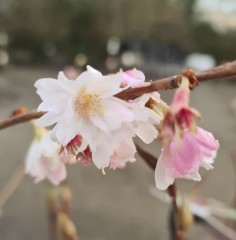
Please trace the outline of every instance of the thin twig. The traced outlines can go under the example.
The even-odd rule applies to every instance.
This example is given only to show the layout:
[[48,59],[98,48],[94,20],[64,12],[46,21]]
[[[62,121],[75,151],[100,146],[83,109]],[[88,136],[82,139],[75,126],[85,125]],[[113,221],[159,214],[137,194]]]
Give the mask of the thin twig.
[[[126,100],[133,99],[146,93],[162,90],[172,89],[178,87],[178,82],[179,74],[174,76],[168,77],[163,79],[152,81],[150,85],[148,86],[137,88],[130,88],[123,91],[116,95],[115,96],[121,99]],[[196,76],[199,82],[208,81],[206,80],[222,79],[230,77],[236,76],[236,61],[233,61],[209,70],[203,71],[196,74]],[[0,130],[17,124],[29,121],[35,119],[39,118],[46,112],[30,112],[17,116],[6,119],[0,122]]]
[[141,157],[149,166],[150,167],[154,170],[155,170],[158,158],[155,157],[141,148],[139,145],[135,144],[136,149],[138,153]]
[[45,112],[29,112],[31,113],[27,113],[20,115],[8,118],[0,122],[0,130],[4,129],[11,126],[22,123],[35,119],[39,118],[45,114]]
[[58,188],[50,184],[47,187],[47,198],[46,200],[47,204],[48,220],[49,238],[51,240],[57,240],[59,239],[58,222],[57,216],[58,210],[57,201],[58,203],[57,197],[58,199]]
[[4,186],[0,193],[0,209],[2,209],[4,205],[16,190],[19,185],[21,182],[24,176],[24,164],[22,161],[20,164],[14,172],[10,178]]
[[[178,229],[177,222],[178,213],[177,196],[177,189],[175,183],[174,183],[168,187],[167,191],[172,200],[172,202],[171,200],[172,205],[174,220],[175,238],[176,239],[180,240],[183,239],[180,234],[182,232]],[[139,145],[135,144],[137,152],[148,165],[154,170],[155,170],[158,159],[158,158],[149,153],[142,149]]]

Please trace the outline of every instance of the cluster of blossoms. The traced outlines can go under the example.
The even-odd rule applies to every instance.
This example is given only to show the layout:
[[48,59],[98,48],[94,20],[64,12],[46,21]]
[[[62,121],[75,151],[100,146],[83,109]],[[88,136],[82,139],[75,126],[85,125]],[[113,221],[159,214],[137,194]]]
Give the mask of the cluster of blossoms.
[[192,179],[196,181],[200,181],[201,177],[199,173],[199,168],[203,167],[208,170],[212,169],[212,164],[216,155],[219,145],[218,141],[214,138],[212,134],[199,127],[197,127],[194,121],[194,118],[200,118],[200,113],[196,110],[189,107],[189,97],[190,93],[189,86],[189,79],[183,76],[181,84],[176,93],[169,109],[166,113],[164,119],[161,124],[160,131],[160,138],[162,142],[163,148],[158,160],[156,167],[155,174],[156,185],[158,189],[164,190],[173,183],[176,178],[181,178]]
[[[73,164],[79,161],[87,166],[93,163],[104,172],[104,169],[108,167],[113,169],[125,167],[127,162],[133,162],[136,151],[133,139],[137,135],[144,143],[151,143],[158,135],[157,125],[160,130],[160,138],[163,144],[163,149],[156,168],[156,184],[159,189],[166,189],[177,178],[191,178],[195,180],[201,179],[198,172],[200,166],[210,169],[216,152],[219,146],[217,142],[211,134],[195,126],[193,117],[198,116],[197,112],[189,107],[189,94],[188,79],[184,77],[180,87],[177,91],[172,104],[167,112],[163,111],[164,103],[157,92],[143,95],[133,100],[125,101],[116,97],[117,94],[126,89],[147,86],[151,83],[145,83],[145,77],[143,73],[135,69],[110,75],[104,76],[92,67],[88,66],[86,71],[81,74],[74,80],[69,80],[61,71],[57,79],[47,78],[38,80],[35,84],[38,93],[42,100],[37,110],[46,113],[34,123],[42,130],[34,140],[27,156],[27,171],[38,181],[47,178],[54,184],[60,183],[66,176],[65,164]],[[49,133],[44,127],[53,126]]]
[[[119,168],[123,168],[128,161],[133,162],[136,149],[133,141],[133,137],[137,136],[146,143],[150,143],[157,137],[158,133],[156,127],[162,119],[162,116],[149,108],[145,106],[151,97],[155,102],[160,100],[159,94],[147,94],[137,99],[127,102],[113,96],[129,87],[137,87],[137,81],[141,87],[150,83],[144,83],[145,78],[142,72],[134,69],[127,72],[122,72],[112,75],[104,76],[96,70],[88,66],[86,71],[81,74],[74,80],[69,80],[62,72],[58,74],[58,79],[51,79],[47,78],[38,80],[35,84],[37,92],[41,97],[42,101],[37,110],[46,112],[41,118],[36,121],[36,125],[41,126],[46,126],[55,125],[50,132],[51,140],[59,146],[58,157],[59,164],[74,163],[80,161],[85,165],[95,164],[98,168],[103,170],[107,167],[114,169]],[[61,182],[65,177],[64,173],[60,178]],[[35,178],[42,179],[42,175]],[[29,166],[27,172],[31,172]]]

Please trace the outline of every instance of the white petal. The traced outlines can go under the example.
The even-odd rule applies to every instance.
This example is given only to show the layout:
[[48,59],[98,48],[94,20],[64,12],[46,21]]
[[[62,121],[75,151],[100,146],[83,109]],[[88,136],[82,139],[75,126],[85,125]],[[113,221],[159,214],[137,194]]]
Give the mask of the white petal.
[[87,71],[85,71],[78,76],[74,81],[77,86],[78,87],[87,88],[91,90],[90,86],[92,85],[90,84],[95,82],[95,83],[100,79],[102,78],[102,74],[98,71],[89,66],[87,66]]
[[72,81],[70,80],[65,76],[64,72],[60,71],[58,75],[58,80],[62,82],[63,82]]
[[187,175],[186,178],[191,179],[195,181],[201,181],[201,177],[199,173],[197,171],[196,173],[192,173]]
[[59,147],[60,149],[59,145],[51,140],[49,132],[47,132],[43,138],[42,138],[40,142],[42,143],[40,143],[41,145],[42,151],[44,155],[45,156],[50,158],[51,157],[56,153],[54,152],[58,152],[59,154]]
[[151,93],[147,93],[149,94],[145,94],[138,98],[133,101],[137,102],[137,104],[141,107],[145,107],[146,102],[147,103],[151,96]]
[[105,132],[109,132],[110,130],[106,123],[104,121],[99,115],[95,114],[93,114],[90,118],[91,122],[100,129]]
[[50,97],[55,94],[62,91],[62,90],[57,80],[52,78],[43,78],[38,80],[37,80],[34,85],[37,89],[37,92],[38,94],[41,98],[43,100],[49,97]]
[[165,169],[163,161],[162,154],[161,154],[158,159],[155,171],[155,177],[156,187],[161,190],[165,190],[169,187],[168,186],[174,183],[174,178],[168,175]]
[[67,102],[67,106],[63,114],[62,113],[62,118],[65,123],[70,124],[70,122],[76,119],[79,121],[80,121],[80,119],[78,115],[77,116],[75,110],[74,112],[73,103],[73,99],[69,99]]
[[94,75],[102,76],[101,72],[100,72],[89,65],[86,66],[88,72]]
[[134,115],[132,111],[128,108],[126,103],[122,101],[117,101],[113,98],[110,100],[103,100],[102,102],[104,109],[104,115],[102,116],[104,121],[109,127],[109,129],[114,130],[120,128],[122,124],[126,122],[130,122],[134,119]]
[[95,151],[97,147],[98,142],[98,135],[99,129],[91,122],[86,121],[82,120],[81,121],[81,128],[79,132],[83,139],[83,141],[87,142],[90,147],[91,151]]
[[109,149],[109,148],[102,146],[104,147],[96,148],[98,149],[94,152],[92,152],[92,158],[94,163],[98,169],[105,168],[109,166],[110,161],[110,157],[112,153]]
[[70,124],[63,122],[61,122],[57,123],[56,129],[55,132],[57,141],[64,146],[66,146],[80,131],[81,125],[81,121],[77,121],[76,119],[72,119],[70,122]]
[[66,169],[64,164],[60,162],[59,158],[57,158],[58,163],[57,164],[56,169],[52,170],[52,169],[48,171],[47,177],[51,182],[52,183],[55,185],[57,185],[65,179],[67,175]]
[[61,117],[60,114],[56,113],[48,112],[46,113],[41,117],[35,121],[35,124],[41,126],[49,126],[59,121]]
[[150,118],[155,121],[155,124],[159,124],[162,119],[163,119],[162,115],[160,115],[154,111],[148,108],[145,108],[146,113],[149,117]]
[[153,125],[146,123],[148,122],[141,123],[143,122],[139,123],[138,122],[136,129],[135,127],[135,132],[140,139],[147,144],[151,143],[158,135],[158,131],[157,130]]
[[63,72],[59,72],[58,77],[58,81],[61,88],[66,92],[71,94],[75,94],[77,90],[76,86],[75,81],[71,80],[68,79]]
[[103,76],[97,79],[91,79],[88,86],[91,90],[102,98],[107,98],[112,96],[122,91],[123,90],[120,86],[122,82],[122,77],[118,74],[112,74],[114,75]]
[[39,106],[37,110],[39,111],[43,111],[48,112],[48,111],[55,112],[60,112],[64,111],[67,107],[67,100],[68,98],[65,94],[63,97],[60,95],[54,95],[52,96],[46,100],[42,102]]
[[200,166],[203,167],[207,170],[209,170],[213,169],[213,166],[211,164],[215,163],[213,162],[215,161],[211,158],[206,158],[208,159],[204,159],[201,163]]
[[40,157],[41,157],[42,153],[42,148],[41,150],[40,145],[38,141],[34,140],[31,144],[27,153],[26,158],[26,167],[25,169],[26,173],[30,173],[32,169],[35,162],[36,160],[37,162]]
[[99,142],[96,151],[92,151],[92,158],[94,163],[99,169],[108,167],[110,163],[110,158],[113,152],[113,146],[112,140],[108,138],[103,134],[99,134],[98,136],[98,140]]

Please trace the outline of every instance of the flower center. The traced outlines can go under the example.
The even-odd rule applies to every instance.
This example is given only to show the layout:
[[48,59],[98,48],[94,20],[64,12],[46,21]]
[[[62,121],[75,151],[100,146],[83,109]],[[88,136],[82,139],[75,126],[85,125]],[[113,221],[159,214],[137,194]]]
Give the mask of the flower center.
[[93,94],[89,93],[84,90],[81,90],[78,94],[75,99],[74,105],[74,109],[81,117],[86,118],[90,117],[92,115],[96,113],[94,112],[98,112],[102,113],[103,111],[101,100],[97,94]]

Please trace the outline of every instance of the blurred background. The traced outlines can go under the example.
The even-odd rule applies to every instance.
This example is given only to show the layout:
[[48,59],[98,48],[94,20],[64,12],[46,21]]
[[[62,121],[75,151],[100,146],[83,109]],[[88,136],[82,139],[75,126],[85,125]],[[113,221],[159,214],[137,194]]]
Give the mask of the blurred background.
[[[236,0],[115,0],[0,0],[0,118],[4,118],[21,105],[33,110],[40,103],[33,86],[36,79],[44,77],[56,77],[59,70],[64,69],[69,78],[75,78],[77,73],[84,69],[87,64],[91,65],[104,73],[115,72],[121,69],[137,68],[144,71],[147,79],[154,79],[178,73],[183,67],[190,66],[197,70],[207,69],[236,58]],[[73,216],[81,239],[89,240],[132,239],[139,240],[168,239],[168,221],[169,207],[152,196],[149,190],[154,184],[154,174],[138,156],[137,163],[128,165],[123,171],[108,171],[106,177],[94,168],[86,168],[79,165],[69,168],[69,182],[74,193]],[[207,174],[207,179],[199,190],[199,196],[215,198],[232,206],[235,192],[235,161],[234,157],[236,125],[235,117],[236,103],[235,84],[230,81],[214,81],[203,84],[192,93],[192,106],[196,107],[203,114],[203,120],[200,124],[215,135],[222,145],[215,163],[215,170]],[[9,240],[16,240],[30,239],[35,240],[48,239],[47,228],[47,215],[45,205],[45,183],[35,185],[30,177],[25,177],[13,196],[4,206],[0,222],[0,239]],[[0,157],[1,161],[0,178],[0,187],[2,188],[24,157],[34,132],[29,125],[23,124],[0,132]],[[188,239],[217,239],[197,224],[191,228]],[[181,191],[191,191],[195,183],[178,181]],[[158,156],[160,148],[156,142],[151,145],[143,147]],[[170,102],[173,92],[160,92],[164,100]]]
[[71,63],[79,65],[87,63],[100,67],[105,67],[115,70],[122,66],[130,67],[134,65],[154,71],[156,65],[175,66],[183,65],[191,53],[206,54],[211,55],[213,61],[217,63],[233,59],[236,53],[235,42],[236,34],[235,30],[236,26],[236,2],[232,0],[169,0],[165,1],[157,0],[138,1],[134,0],[119,0],[115,1],[105,0],[31,0],[2,0],[0,4],[0,44],[1,48],[0,65],[4,66],[8,63],[26,65],[41,65],[61,67]]

